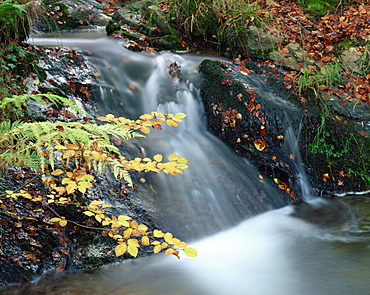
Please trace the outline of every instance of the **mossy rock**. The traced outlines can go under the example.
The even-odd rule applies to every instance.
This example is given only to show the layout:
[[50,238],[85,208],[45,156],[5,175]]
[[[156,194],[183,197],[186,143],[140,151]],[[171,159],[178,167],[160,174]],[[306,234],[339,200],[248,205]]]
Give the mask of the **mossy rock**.
[[248,50],[247,55],[254,58],[267,59],[269,58],[269,54],[273,51],[277,49],[277,44],[283,42],[283,37],[271,35],[266,32],[261,28],[254,26],[250,26],[249,29],[247,43]]

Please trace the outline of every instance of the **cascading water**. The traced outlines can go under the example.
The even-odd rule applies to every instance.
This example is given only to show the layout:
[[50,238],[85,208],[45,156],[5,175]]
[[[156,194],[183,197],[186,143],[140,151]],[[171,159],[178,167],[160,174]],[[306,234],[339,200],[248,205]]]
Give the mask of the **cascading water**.
[[[159,153],[167,154],[176,153],[189,159],[190,167],[183,175],[175,176],[156,175],[147,177],[154,195],[153,205],[163,210],[163,224],[178,234],[193,237],[192,232],[208,233],[215,229],[235,226],[192,244],[199,254],[197,258],[182,258],[178,261],[161,255],[130,261],[120,265],[110,266],[91,274],[72,275],[60,278],[60,274],[51,276],[24,290],[12,290],[13,294],[109,294],[120,295],[131,294],[192,295],[196,294],[215,295],[233,294],[264,295],[268,294],[287,295],[367,294],[370,287],[369,277],[370,253],[370,220],[364,219],[354,223],[349,209],[338,201],[329,205],[323,200],[316,202],[309,214],[305,208],[300,211],[291,206],[268,212],[239,223],[249,215],[283,206],[276,197],[278,193],[270,187],[267,180],[261,180],[258,173],[252,165],[238,157],[221,142],[206,131],[203,122],[203,115],[193,76],[201,57],[166,54],[155,56],[128,52],[117,42],[104,38],[82,43],[77,40],[63,40],[65,45],[91,51],[93,62],[102,74],[99,108],[102,114],[112,113],[133,118],[154,110],[171,113],[182,112],[188,115],[179,128],[166,128],[160,132],[152,132],[145,141],[135,143],[134,148],[150,156]],[[287,152],[293,154],[299,164],[299,150],[294,143],[298,134],[288,127],[285,135]],[[175,81],[167,74],[166,64],[176,62],[181,66],[183,81]],[[342,219],[340,225],[327,224],[327,214],[335,221]],[[303,172],[301,180],[304,195],[311,195],[309,190],[304,191],[305,181]],[[330,214],[318,212],[324,202]],[[129,84],[135,85],[135,89],[127,88]]]

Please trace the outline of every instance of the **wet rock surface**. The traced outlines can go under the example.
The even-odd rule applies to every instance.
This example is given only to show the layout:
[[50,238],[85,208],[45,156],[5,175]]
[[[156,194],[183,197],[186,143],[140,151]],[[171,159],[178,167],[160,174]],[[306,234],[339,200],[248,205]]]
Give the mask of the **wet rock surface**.
[[[344,173],[345,168],[356,169],[356,157],[369,157],[368,138],[360,135],[356,129],[356,124],[360,123],[355,118],[355,114],[344,116],[344,109],[338,106],[338,100],[333,108],[338,107],[342,112],[333,117],[327,116],[326,121],[327,132],[323,135],[327,141],[318,142],[318,149],[314,151],[312,144],[322,121],[322,111],[317,103],[305,101],[302,103],[301,98],[297,95],[289,81],[292,77],[289,70],[280,69],[273,64],[247,61],[237,64],[206,60],[199,66],[202,77],[201,91],[210,130],[222,139],[238,153],[250,159],[259,169],[263,174],[280,181],[279,187],[285,190],[281,183],[286,183],[293,187],[299,182],[296,178],[301,168],[307,173],[315,191],[319,194],[331,194],[366,190],[366,186],[359,175]],[[326,162],[329,155],[333,157],[333,167],[328,167]],[[299,142],[299,147],[288,147],[291,140]],[[328,176],[333,169],[335,173],[333,177]],[[297,152],[300,148],[302,152],[302,159]],[[334,104],[333,100],[328,99],[327,104]],[[360,109],[367,108],[363,103]],[[366,168],[360,173],[366,173]],[[296,195],[291,196],[294,200]]]

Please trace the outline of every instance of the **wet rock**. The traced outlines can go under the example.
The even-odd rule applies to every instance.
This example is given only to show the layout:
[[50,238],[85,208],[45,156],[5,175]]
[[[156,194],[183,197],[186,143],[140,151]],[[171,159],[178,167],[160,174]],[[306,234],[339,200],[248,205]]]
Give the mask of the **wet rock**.
[[276,63],[282,61],[284,66],[288,67],[295,70],[299,71],[301,68],[300,64],[303,65],[314,65],[319,66],[319,63],[313,59],[308,57],[308,54],[299,44],[295,43],[290,43],[285,46],[286,49],[288,49],[288,53],[283,53],[279,51],[275,50],[269,54],[269,58],[273,60]]
[[[253,62],[246,62],[245,66],[249,70],[248,74],[238,71],[236,66],[216,61],[204,60],[199,67],[202,75],[201,94],[204,104],[210,130],[224,141],[239,154],[246,157],[254,163],[262,173],[283,183],[296,183],[297,167],[294,157],[290,153],[283,140],[289,127],[298,132],[300,122],[304,112],[297,107],[292,95],[289,91],[277,87],[273,88],[264,86],[267,80],[272,79],[270,75],[266,73]],[[266,83],[278,84],[273,79]]]
[[117,38],[124,38],[135,42],[140,46],[127,46],[128,49],[137,51],[138,50],[145,50],[146,47],[151,47],[158,51],[167,50],[176,51],[185,49],[182,46],[179,33],[172,29],[164,22],[162,17],[158,14],[158,8],[150,1],[140,1],[136,2],[133,2],[116,11],[113,15],[111,20],[106,27],[107,34]]
[[361,64],[363,56],[364,55],[360,52],[355,49],[357,48],[352,47],[351,48],[344,50],[341,55],[342,62],[345,67],[351,72],[361,73]]
[[[368,135],[368,105],[357,102],[349,103],[338,98],[332,99],[326,95],[322,99],[328,107],[322,107],[312,95],[313,99],[301,101],[288,82],[290,74],[270,63],[257,63],[250,61],[245,61],[237,65],[223,62],[204,60],[199,68],[202,75],[201,93],[205,108],[209,129],[224,141],[239,154],[251,160],[263,174],[279,181],[278,186],[286,191],[283,184],[287,183],[299,192],[299,175],[302,168],[317,195],[343,193],[350,191],[358,192],[368,190],[368,165],[370,158],[370,143]],[[329,115],[329,110],[335,111],[333,115]],[[301,160],[299,150],[302,155]]]
[[[277,44],[282,42],[284,38],[280,36],[275,36],[266,32],[261,28],[253,26],[249,26],[249,29],[247,43],[247,52],[248,56],[256,58],[269,58],[269,55],[272,51],[277,49]],[[240,46],[237,42],[234,46]]]
[[96,0],[88,0],[86,1],[82,0],[72,1],[68,0],[60,2],[46,0],[44,2],[45,8],[43,14],[45,14],[36,19],[33,27],[33,31],[40,32],[67,31],[81,28],[88,29],[96,28],[98,26],[104,26],[110,21],[110,16],[104,12],[104,6]]

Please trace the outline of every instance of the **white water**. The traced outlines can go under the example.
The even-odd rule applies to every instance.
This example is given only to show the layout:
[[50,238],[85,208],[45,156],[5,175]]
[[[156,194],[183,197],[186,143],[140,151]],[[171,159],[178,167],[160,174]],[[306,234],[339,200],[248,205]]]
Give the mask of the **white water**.
[[[370,242],[368,237],[359,238],[352,234],[359,226],[353,216],[341,206],[330,206],[335,214],[334,220],[342,218],[343,222],[336,226],[327,226],[327,216],[320,216],[320,210],[326,203],[321,200],[312,200],[309,215],[319,226],[301,219],[307,218],[306,209],[294,214],[303,218],[293,217],[294,208],[289,206],[250,218],[226,230],[192,243],[199,253],[197,258],[181,258],[178,262],[174,257],[154,256],[127,262],[120,265],[110,266],[92,274],[81,274],[59,278],[60,274],[41,281],[36,286],[26,289],[23,294],[29,294],[33,291],[37,294],[80,294],[149,295],[153,294],[170,295],[220,295],[230,294],[263,295],[326,295],[369,294],[370,286]],[[112,66],[104,71],[100,66],[107,87],[102,87],[101,112],[114,110],[120,116],[119,102],[125,102],[124,115],[138,116],[157,107],[156,98],[161,87],[177,96],[178,103],[170,102],[158,107],[165,112],[183,112],[189,115],[182,127],[154,133],[149,137],[150,146],[144,147],[145,152],[151,155],[158,152],[178,153],[191,161],[188,175],[171,178],[154,177],[149,179],[160,193],[155,196],[158,201],[157,206],[165,211],[164,222],[169,228],[184,213],[180,223],[192,216],[207,214],[196,223],[202,222],[201,230],[208,231],[207,221],[211,227],[217,227],[217,222],[234,224],[243,219],[244,209],[235,215],[236,207],[248,205],[239,199],[244,192],[251,201],[251,213],[268,210],[273,192],[266,184],[261,185],[258,174],[250,164],[238,158],[217,139],[207,133],[202,122],[202,112],[194,90],[183,85],[166,84],[163,68],[167,59],[176,59],[181,63],[185,80],[188,72],[195,68],[194,58],[190,58],[192,64],[187,64],[189,59],[169,54],[160,57],[146,56],[128,52],[116,42],[103,39],[82,41],[65,39],[62,44],[96,52],[109,53],[101,63]],[[147,100],[139,100],[127,87],[119,94],[107,91],[113,84],[116,88],[120,84],[134,83],[138,92],[143,93]],[[122,63],[122,58],[137,62],[136,66],[125,72],[130,63]],[[178,232],[186,230],[188,224],[178,224],[172,228]],[[229,186],[227,180],[234,184]]]

